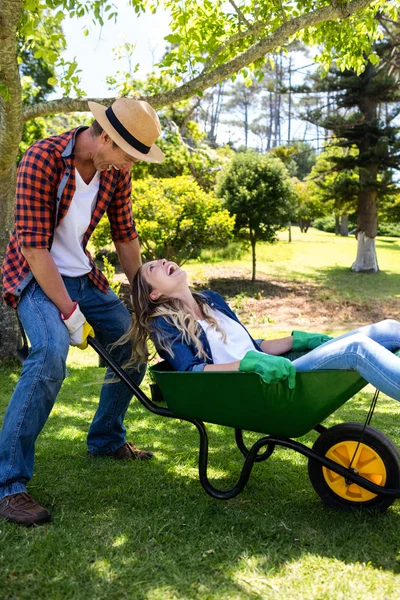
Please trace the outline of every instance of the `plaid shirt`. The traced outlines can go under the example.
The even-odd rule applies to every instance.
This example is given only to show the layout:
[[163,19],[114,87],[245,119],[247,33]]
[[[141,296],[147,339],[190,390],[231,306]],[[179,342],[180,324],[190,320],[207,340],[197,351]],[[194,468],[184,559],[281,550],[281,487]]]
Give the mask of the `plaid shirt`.
[[[17,307],[19,297],[33,277],[28,264],[21,251],[21,246],[50,250],[55,222],[57,227],[69,209],[76,187],[74,149],[76,133],[86,128],[80,127],[60,135],[47,138],[34,143],[24,154],[18,168],[15,213],[15,228],[7,247],[3,265],[3,296],[6,303],[13,308]],[[93,269],[87,274],[96,286],[105,294],[108,289],[108,281],[95,265],[90,253],[86,249],[87,242],[106,210],[110,223],[113,242],[127,242],[136,238],[137,234],[131,208],[131,173],[126,171],[119,171],[113,169],[101,172],[99,188],[96,205],[88,228],[83,239],[82,245]]]

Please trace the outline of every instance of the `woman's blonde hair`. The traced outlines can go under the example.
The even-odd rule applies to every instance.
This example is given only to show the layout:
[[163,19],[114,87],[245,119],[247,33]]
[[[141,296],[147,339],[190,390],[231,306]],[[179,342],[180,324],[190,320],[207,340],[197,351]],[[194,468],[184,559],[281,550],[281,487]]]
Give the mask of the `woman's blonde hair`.
[[[132,283],[132,292],[133,310],[131,326],[126,333],[118,342],[119,345],[133,340],[132,357],[127,366],[133,365],[138,368],[152,357],[149,348],[149,341],[152,335],[157,336],[157,346],[174,356],[171,345],[175,340],[166,336],[164,331],[156,326],[155,321],[156,317],[163,317],[178,330],[183,342],[188,345],[192,343],[196,349],[196,356],[207,361],[208,356],[200,339],[202,330],[194,315],[186,310],[182,300],[162,296],[156,300],[152,300],[150,296],[152,289],[151,285],[145,280],[141,266],[135,276]],[[224,342],[226,341],[226,334],[219,326],[217,321],[213,316],[204,296],[194,293],[193,295],[200,308],[205,320],[220,333]]]

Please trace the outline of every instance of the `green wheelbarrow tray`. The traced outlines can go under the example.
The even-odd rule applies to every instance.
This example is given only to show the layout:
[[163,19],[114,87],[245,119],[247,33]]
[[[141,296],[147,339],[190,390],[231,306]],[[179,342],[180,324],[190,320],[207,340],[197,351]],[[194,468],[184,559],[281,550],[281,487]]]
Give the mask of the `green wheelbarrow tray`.
[[[189,373],[171,371],[168,363],[162,362],[151,367],[151,374],[156,383],[151,386],[153,399],[149,398],[95,338],[88,337],[88,342],[111,369],[128,387],[146,409],[159,416],[187,421],[196,427],[200,436],[199,451],[199,480],[205,491],[213,498],[224,500],[232,498],[241,492],[247,484],[254,465],[267,460],[273,453],[276,446],[290,449],[307,457],[311,484],[328,506],[347,509],[357,507],[383,511],[400,496],[400,455],[392,441],[369,425],[378,394],[376,390],[366,424],[346,423],[327,428],[320,423],[368,383],[354,371],[314,371],[296,373],[296,389],[290,390],[285,382],[274,385],[266,385],[257,374],[235,372]],[[230,427],[234,432],[236,444],[245,460],[234,487],[222,490],[217,488],[208,479],[209,441],[205,422]],[[314,429],[320,434],[312,448],[293,438],[301,436]],[[261,433],[261,437],[248,448],[243,438],[243,430]],[[345,448],[349,450],[351,461],[336,460],[335,455],[328,455],[331,448],[335,452],[339,445],[339,453]],[[358,505],[352,486],[369,493],[372,499],[363,497]],[[378,467],[373,474],[363,471],[365,462],[371,465],[371,455]],[[339,496],[336,489],[337,475],[342,483]],[[160,399],[166,400],[168,408],[159,404]],[[351,495],[347,499],[348,487]]]
[[369,383],[354,371],[337,371],[329,370],[297,372],[295,389],[290,390],[286,381],[271,385],[266,384],[257,374],[234,372],[179,372],[171,371],[167,361],[151,366],[150,370],[170,410],[180,417],[187,419],[197,419],[202,421],[265,434],[292,438],[301,437],[313,429]]

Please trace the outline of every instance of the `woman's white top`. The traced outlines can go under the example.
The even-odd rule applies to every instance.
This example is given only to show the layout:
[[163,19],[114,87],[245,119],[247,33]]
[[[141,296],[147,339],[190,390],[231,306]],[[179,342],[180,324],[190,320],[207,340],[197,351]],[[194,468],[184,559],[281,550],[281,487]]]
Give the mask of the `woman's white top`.
[[93,211],[96,205],[97,198],[100,180],[100,172],[97,171],[90,183],[86,184],[79,173],[75,168],[76,188],[73,198],[66,214],[59,225],[55,230],[53,242],[50,253],[61,275],[72,277],[77,277],[89,273],[92,269],[89,259],[84,252],[82,244],[83,238],[90,224]]
[[214,364],[221,364],[233,362],[242,359],[249,350],[257,351],[249,335],[242,325],[220,311],[210,309],[212,315],[217,321],[219,326],[226,333],[226,341],[224,342],[221,334],[205,320],[198,320],[198,321],[205,333],[210,347]]

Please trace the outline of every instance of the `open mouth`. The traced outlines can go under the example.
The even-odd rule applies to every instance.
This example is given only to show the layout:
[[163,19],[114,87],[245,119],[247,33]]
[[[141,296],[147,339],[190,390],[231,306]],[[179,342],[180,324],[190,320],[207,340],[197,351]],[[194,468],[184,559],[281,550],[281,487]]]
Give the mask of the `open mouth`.
[[167,275],[170,276],[180,268],[173,264],[169,264],[167,268]]

